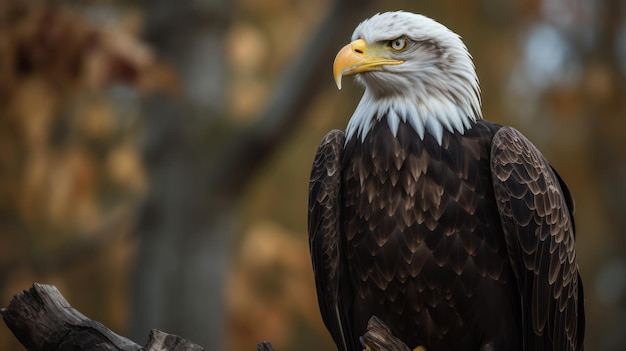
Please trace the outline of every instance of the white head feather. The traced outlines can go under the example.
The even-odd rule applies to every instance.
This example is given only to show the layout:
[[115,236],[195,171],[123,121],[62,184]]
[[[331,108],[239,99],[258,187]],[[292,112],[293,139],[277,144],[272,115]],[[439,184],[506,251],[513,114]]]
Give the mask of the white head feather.
[[356,78],[365,88],[365,92],[346,129],[347,139],[357,136],[363,140],[368,133],[373,119],[380,119],[386,116],[391,131],[395,134],[401,121],[408,122],[423,140],[425,132],[431,133],[441,144],[443,130],[462,133],[471,127],[471,123],[481,118],[479,85],[472,59],[460,37],[441,24],[425,16],[402,11],[377,14],[358,25],[353,34],[352,40],[363,39],[369,45],[375,43],[384,43],[403,36],[410,40],[407,49],[401,52],[388,51],[392,59],[404,60],[402,64],[384,66],[382,70],[358,73]]

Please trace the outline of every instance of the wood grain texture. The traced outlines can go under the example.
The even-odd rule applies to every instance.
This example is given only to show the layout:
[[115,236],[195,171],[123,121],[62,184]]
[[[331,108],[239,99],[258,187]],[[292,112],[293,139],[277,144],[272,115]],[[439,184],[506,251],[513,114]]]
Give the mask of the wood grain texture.
[[108,350],[131,351],[141,350],[152,351],[203,351],[203,348],[178,336],[155,330],[150,331],[148,344],[143,347],[124,337],[113,332],[102,324],[88,318],[72,307],[54,286],[35,283],[31,288],[16,294],[7,307],[2,309],[1,313],[5,323],[21,343],[30,351],[85,350]]

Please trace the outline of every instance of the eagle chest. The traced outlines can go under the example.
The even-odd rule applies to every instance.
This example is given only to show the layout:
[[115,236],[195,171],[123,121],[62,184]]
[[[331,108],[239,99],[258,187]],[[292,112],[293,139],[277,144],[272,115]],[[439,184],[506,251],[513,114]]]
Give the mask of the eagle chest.
[[[356,138],[347,142],[344,150],[342,178],[342,217],[345,250],[355,292],[355,313],[359,313],[361,300],[366,311],[361,311],[364,315],[375,314],[393,324],[393,317],[413,313],[417,323],[434,324],[448,325],[451,317],[463,324],[462,312],[455,305],[470,297],[486,277],[493,281],[500,279],[506,259],[499,221],[490,178],[488,140],[466,135],[444,134],[441,145],[427,133],[423,141],[407,124],[401,124],[395,137],[384,123],[377,123],[363,140]],[[423,321],[426,309],[428,321]]]

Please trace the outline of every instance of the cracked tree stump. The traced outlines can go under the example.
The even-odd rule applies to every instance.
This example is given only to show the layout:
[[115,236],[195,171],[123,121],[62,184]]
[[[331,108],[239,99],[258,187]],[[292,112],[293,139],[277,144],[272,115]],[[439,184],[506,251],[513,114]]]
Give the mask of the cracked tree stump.
[[[115,333],[99,322],[89,319],[71,306],[55,286],[35,283],[31,288],[16,294],[7,307],[0,310],[5,323],[20,342],[30,351],[93,350],[144,351],[200,351],[205,349],[183,338],[154,329],[150,331],[148,343],[143,347],[128,339]],[[366,351],[411,351],[406,345],[392,335],[390,329],[378,318],[372,317],[368,324],[368,330],[363,339]],[[272,345],[268,342],[258,343],[257,351],[274,351]]]

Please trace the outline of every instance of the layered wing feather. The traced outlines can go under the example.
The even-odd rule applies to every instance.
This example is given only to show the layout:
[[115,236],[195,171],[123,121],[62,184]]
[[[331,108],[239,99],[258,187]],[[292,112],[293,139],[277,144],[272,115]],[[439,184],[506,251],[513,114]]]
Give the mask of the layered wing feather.
[[501,218],[511,264],[521,294],[525,350],[583,350],[584,320],[583,292],[576,259],[572,200],[568,189],[540,152],[519,132],[509,127],[502,127],[493,138],[491,151],[491,167],[495,194]]
[[308,220],[309,242],[319,305],[323,320],[335,342],[342,351],[349,351],[356,350],[351,332],[351,321],[350,300],[351,290],[346,266],[342,262],[340,246],[340,222],[341,156],[345,139],[344,132],[337,130],[333,130],[324,137],[316,153],[312,168],[309,189],[309,213]]

